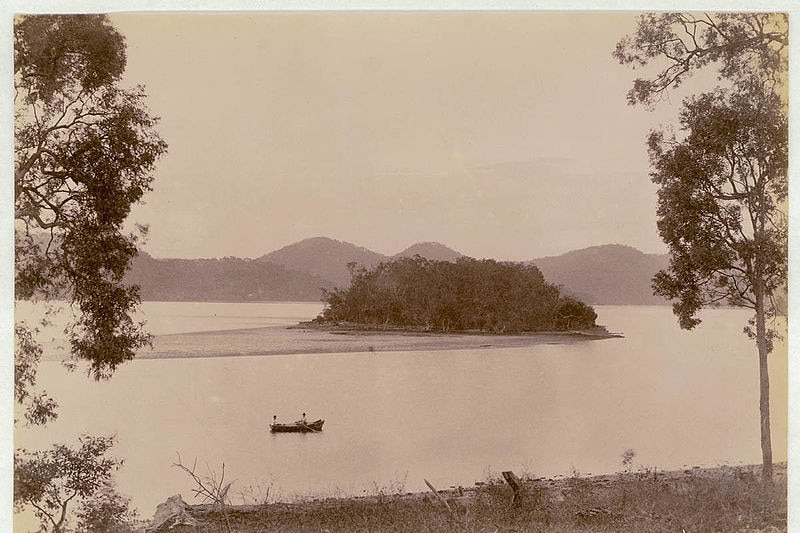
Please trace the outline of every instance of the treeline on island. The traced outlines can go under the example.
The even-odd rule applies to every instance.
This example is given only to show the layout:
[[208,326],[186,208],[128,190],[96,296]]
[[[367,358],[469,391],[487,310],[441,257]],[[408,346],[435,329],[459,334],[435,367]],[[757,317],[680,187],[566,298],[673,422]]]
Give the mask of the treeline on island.
[[595,327],[596,314],[590,306],[561,293],[558,287],[546,282],[540,270],[535,265],[463,257],[454,262],[429,260],[417,256],[380,263],[370,270],[350,263],[351,283],[348,289],[337,288],[323,292],[324,311],[313,321],[318,324],[352,323],[357,325],[415,329],[440,332],[473,330],[495,333],[584,330]]

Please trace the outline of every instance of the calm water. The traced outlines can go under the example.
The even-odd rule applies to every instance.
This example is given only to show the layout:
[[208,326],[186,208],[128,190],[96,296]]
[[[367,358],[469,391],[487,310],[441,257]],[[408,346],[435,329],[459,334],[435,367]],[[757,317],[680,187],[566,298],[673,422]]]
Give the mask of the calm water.
[[[625,338],[566,345],[544,345],[522,348],[447,351],[142,360],[123,365],[110,382],[94,383],[80,374],[67,374],[57,362],[42,363],[40,384],[60,401],[60,419],[46,428],[17,432],[17,446],[38,447],[54,441],[71,442],[82,432],[117,435],[116,455],[127,460],[117,476],[119,491],[132,496],[143,517],[151,517],[157,503],[178,492],[191,502],[191,484],[173,464],[179,452],[184,462],[218,470],[224,461],[227,479],[236,480],[232,491],[234,504],[243,502],[242,492],[263,496],[266,486],[272,486],[271,499],[367,493],[402,485],[409,491],[425,490],[424,477],[440,488],[477,481],[505,469],[542,476],[619,471],[622,451],[636,450],[635,465],[660,468],[760,462],[756,346],[740,332],[750,313],[742,310],[708,310],[704,322],[695,332],[680,331],[669,307],[597,307],[599,322],[625,334]],[[239,304],[149,303],[144,307],[154,333],[161,334],[289,324],[314,317],[321,308],[319,304]],[[781,345],[772,357],[773,441],[775,461],[786,460],[786,351]],[[296,419],[302,411],[327,421],[320,434],[270,434],[268,424],[275,413],[284,421]]]

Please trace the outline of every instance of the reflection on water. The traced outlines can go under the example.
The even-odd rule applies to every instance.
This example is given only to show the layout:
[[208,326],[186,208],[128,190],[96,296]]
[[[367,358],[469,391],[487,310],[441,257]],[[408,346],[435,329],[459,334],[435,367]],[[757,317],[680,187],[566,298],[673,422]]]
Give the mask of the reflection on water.
[[[754,345],[740,332],[750,314],[741,310],[708,310],[704,322],[694,333],[679,330],[669,307],[597,307],[599,321],[626,338],[565,345],[541,345],[522,348],[156,360],[138,360],[121,367],[110,382],[93,383],[81,375],[67,375],[57,363],[42,363],[40,383],[62,404],[57,423],[17,434],[17,444],[35,448],[53,441],[70,441],[83,432],[118,435],[117,455],[127,460],[117,477],[120,491],[132,496],[142,515],[148,518],[157,504],[178,491],[191,500],[190,486],[184,474],[172,466],[179,452],[183,461],[217,469],[224,461],[227,479],[235,479],[233,501],[240,504],[252,487],[272,486],[271,496],[289,500],[298,495],[342,495],[401,485],[410,491],[424,491],[423,477],[438,487],[473,484],[488,473],[509,469],[541,476],[621,470],[621,452],[633,448],[637,465],[660,468],[760,462],[757,359]],[[254,322],[311,319],[320,309],[314,304],[226,304],[227,317],[243,317],[245,328]],[[772,360],[773,445],[776,462],[786,459],[786,346],[778,350]],[[205,314],[197,304],[145,304],[164,307],[150,312],[184,317],[180,328],[213,325],[214,304]],[[282,422],[297,419],[303,411],[311,419],[326,418],[324,431],[317,434],[270,434],[268,424],[275,413]]]

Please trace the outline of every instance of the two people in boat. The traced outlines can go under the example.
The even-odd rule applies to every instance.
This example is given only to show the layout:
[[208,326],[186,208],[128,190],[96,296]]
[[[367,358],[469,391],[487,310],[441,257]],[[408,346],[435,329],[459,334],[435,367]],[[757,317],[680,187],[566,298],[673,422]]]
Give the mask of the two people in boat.
[[[304,411],[302,414],[302,418],[294,422],[295,424],[302,425],[307,425],[306,414]],[[273,425],[277,425],[278,424],[277,419],[277,415],[273,415]]]

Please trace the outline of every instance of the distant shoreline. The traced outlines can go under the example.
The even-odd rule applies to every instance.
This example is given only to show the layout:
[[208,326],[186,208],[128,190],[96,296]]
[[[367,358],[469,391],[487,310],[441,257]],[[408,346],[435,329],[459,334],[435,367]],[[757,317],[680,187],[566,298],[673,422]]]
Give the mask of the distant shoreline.
[[309,321],[300,323],[295,326],[289,326],[288,329],[303,329],[329,332],[333,334],[361,334],[365,335],[376,334],[399,334],[444,336],[453,335],[470,335],[500,337],[513,336],[556,336],[577,337],[591,339],[624,338],[623,334],[610,332],[603,326],[597,326],[591,329],[585,330],[551,331],[535,331],[511,333],[495,333],[479,330],[473,330],[433,331],[420,328],[406,328],[402,327],[347,323],[333,324],[320,323]]
[[[154,337],[153,351],[141,351],[136,359],[156,359],[317,354],[431,351],[522,347],[546,344],[568,344],[622,337],[618,334],[577,332],[549,332],[502,335],[474,332],[461,332],[445,333],[399,330],[365,330],[324,326],[309,327],[305,323],[294,326],[282,326],[162,335]],[[225,347],[206,350],[200,349],[203,345]]]

